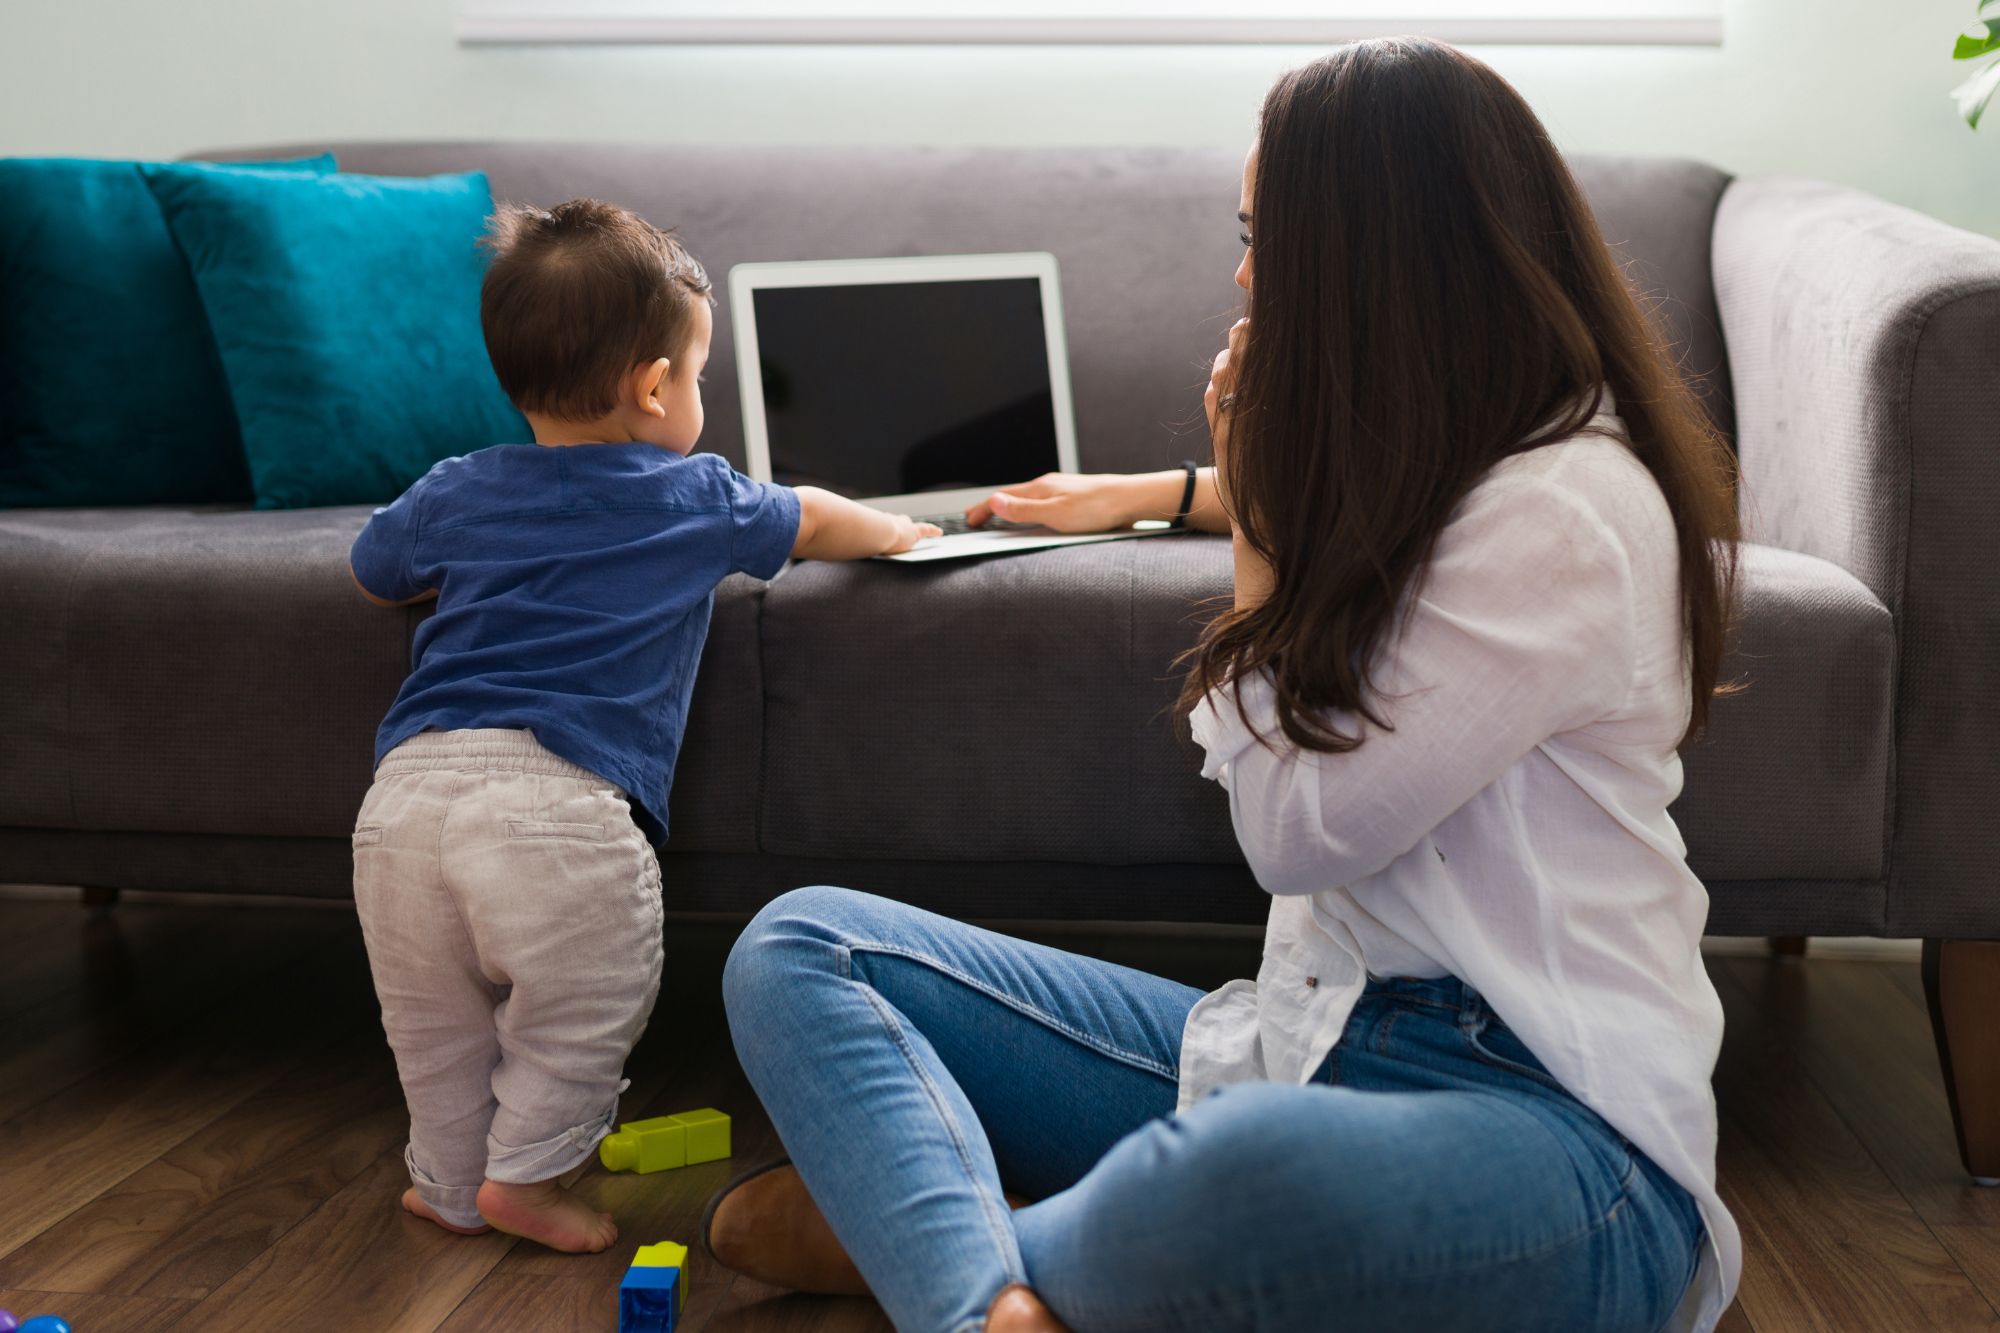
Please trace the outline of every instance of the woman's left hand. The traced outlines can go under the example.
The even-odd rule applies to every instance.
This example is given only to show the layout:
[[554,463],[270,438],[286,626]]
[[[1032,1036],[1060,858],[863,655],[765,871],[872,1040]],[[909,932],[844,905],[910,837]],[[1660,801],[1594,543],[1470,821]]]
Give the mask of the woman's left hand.
[[1204,401],[1212,438],[1217,490],[1226,512],[1230,512],[1234,555],[1234,605],[1239,612],[1257,606],[1269,597],[1275,580],[1270,565],[1243,536],[1229,504],[1226,489],[1231,416],[1234,408],[1238,366],[1248,334],[1248,318],[1239,319],[1229,331],[1227,346],[1215,356]]
[[1248,317],[1235,321],[1227,336],[1227,345],[1213,359],[1210,379],[1204,395],[1204,406],[1211,435],[1213,456],[1219,490],[1224,485],[1231,413],[1234,407],[1237,378],[1237,367],[1248,332]]

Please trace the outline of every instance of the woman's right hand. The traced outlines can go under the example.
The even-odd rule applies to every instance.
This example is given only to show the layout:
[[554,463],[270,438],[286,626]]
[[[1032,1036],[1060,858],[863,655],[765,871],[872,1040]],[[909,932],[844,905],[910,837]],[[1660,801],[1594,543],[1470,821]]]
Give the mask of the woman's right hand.
[[1003,488],[966,511],[967,523],[978,528],[995,518],[1014,523],[1040,525],[1062,533],[1088,533],[1126,527],[1141,518],[1151,516],[1135,477],[1119,474],[1079,474],[1051,472],[1030,481]]

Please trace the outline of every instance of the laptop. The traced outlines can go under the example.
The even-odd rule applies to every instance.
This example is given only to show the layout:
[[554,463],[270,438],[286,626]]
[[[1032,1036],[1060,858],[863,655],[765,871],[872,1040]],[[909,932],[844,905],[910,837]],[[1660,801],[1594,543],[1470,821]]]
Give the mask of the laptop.
[[920,563],[1181,532],[1158,521],[1105,533],[1062,535],[1044,527],[995,524],[969,529],[963,512],[999,488],[1053,471],[1077,471],[1078,463],[1056,259],[1049,253],[737,264],[728,277],[749,475],[758,480],[822,487],[884,510],[936,523],[946,534],[884,559]]

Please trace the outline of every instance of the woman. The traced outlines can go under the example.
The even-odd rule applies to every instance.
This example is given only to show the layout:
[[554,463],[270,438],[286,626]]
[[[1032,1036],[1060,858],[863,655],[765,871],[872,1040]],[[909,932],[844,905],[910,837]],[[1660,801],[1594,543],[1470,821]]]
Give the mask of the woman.
[[[1218,464],[1199,489],[1194,519],[1234,532],[1235,596],[1192,653],[1186,696],[1206,775],[1226,786],[1242,852],[1273,902],[1260,975],[1210,994],[840,889],[804,889],[773,902],[741,937],[724,980],[737,1050],[792,1158],[719,1194],[705,1232],[722,1263],[796,1288],[873,1291],[901,1329],[1627,1329],[1712,1328],[1734,1293],[1740,1243],[1714,1188],[1715,1116],[1709,1085],[1722,1019],[1697,951],[1707,901],[1666,810],[1682,784],[1677,750],[1706,720],[1730,601],[1734,520],[1726,455],[1635,307],[1561,159],[1520,97],[1483,64],[1439,44],[1397,39],[1351,46],[1282,78],[1267,97],[1242,192],[1248,313],[1215,363],[1208,405]],[[1112,524],[1177,506],[1182,473],[1152,478],[1053,478],[994,497],[991,511],[1074,527]]]

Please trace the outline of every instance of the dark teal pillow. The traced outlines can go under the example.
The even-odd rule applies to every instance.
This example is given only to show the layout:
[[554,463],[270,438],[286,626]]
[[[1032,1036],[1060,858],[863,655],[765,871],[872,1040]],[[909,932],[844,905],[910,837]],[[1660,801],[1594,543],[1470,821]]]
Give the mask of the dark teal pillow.
[[479,319],[480,287],[487,259],[478,244],[493,203],[483,174],[409,178],[220,170],[197,163],[148,167],[147,180],[191,271],[225,370],[259,509],[386,501],[395,497],[441,459],[496,443],[531,440],[528,425],[503,395],[486,355]]
[[[111,505],[249,500],[250,482],[221,369],[194,286],[137,162],[71,159],[0,159],[0,507]],[[324,173],[336,170],[331,155],[259,166],[267,172]]]

